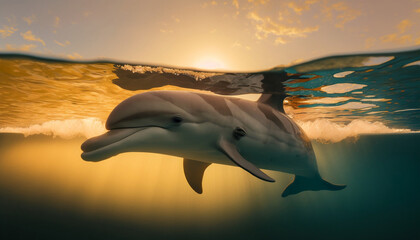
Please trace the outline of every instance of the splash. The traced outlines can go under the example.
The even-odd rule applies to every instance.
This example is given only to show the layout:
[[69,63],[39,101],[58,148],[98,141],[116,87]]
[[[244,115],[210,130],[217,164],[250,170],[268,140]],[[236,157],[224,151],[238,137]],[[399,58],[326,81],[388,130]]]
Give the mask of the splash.
[[55,137],[59,137],[65,139],[70,139],[79,137],[83,137],[88,138],[99,135],[105,132],[106,130],[103,122],[96,118],[87,118],[85,119],[80,119],[56,120],[50,121],[40,124],[32,125],[28,127],[10,127],[0,128],[0,133],[20,133],[25,135],[23,136],[37,135],[41,134]]
[[356,138],[362,134],[373,134],[396,133],[412,133],[416,132],[409,129],[401,129],[391,128],[387,127],[384,123],[378,121],[374,122],[363,120],[352,120],[348,125],[335,123],[326,119],[316,119],[318,120],[305,122],[301,121],[297,122],[304,130],[310,139],[325,143],[332,143],[339,142],[347,138]]

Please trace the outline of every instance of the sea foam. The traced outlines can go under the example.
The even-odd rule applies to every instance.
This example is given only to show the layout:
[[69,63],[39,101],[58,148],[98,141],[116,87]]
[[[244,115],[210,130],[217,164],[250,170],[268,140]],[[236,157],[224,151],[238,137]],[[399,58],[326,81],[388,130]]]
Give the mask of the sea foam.
[[0,133],[19,133],[24,134],[24,136],[36,135],[38,134],[47,135],[55,137],[59,137],[65,139],[70,139],[78,137],[83,137],[88,138],[102,134],[106,131],[104,124],[100,119],[94,118],[88,118],[84,119],[79,119],[57,120],[50,121],[39,124],[32,125],[28,127],[10,127],[0,128]]
[[[310,139],[325,143],[332,143],[341,141],[347,138],[355,138],[361,134],[403,133],[413,133],[414,131],[407,129],[399,129],[387,127],[384,123],[378,121],[374,122],[363,120],[354,120],[347,124],[343,124],[335,123],[326,119],[318,119],[314,121],[296,121],[303,129]],[[26,136],[41,134],[66,139],[70,139],[80,137],[90,138],[102,134],[106,132],[104,124],[100,119],[94,118],[88,118],[84,119],[54,120],[40,124],[32,125],[28,127],[10,127],[0,128],[0,133],[20,133]]]
[[307,122],[299,121],[297,122],[303,129],[310,139],[315,140],[320,142],[329,143],[339,142],[347,138],[356,138],[362,134],[373,134],[396,133],[412,133],[416,132],[409,129],[399,129],[387,127],[384,123],[378,121],[372,122],[364,120],[354,120],[347,124],[343,124],[335,123],[326,119],[318,119],[314,121],[305,121]]
[[172,68],[163,67],[141,66],[136,66],[125,64],[127,65],[120,66],[121,69],[130,71],[134,73],[144,74],[145,73],[168,73],[176,75],[184,75],[189,76],[195,78],[195,80],[201,80],[206,78],[215,76],[219,75],[223,75],[224,74],[211,72],[199,71],[187,70]]

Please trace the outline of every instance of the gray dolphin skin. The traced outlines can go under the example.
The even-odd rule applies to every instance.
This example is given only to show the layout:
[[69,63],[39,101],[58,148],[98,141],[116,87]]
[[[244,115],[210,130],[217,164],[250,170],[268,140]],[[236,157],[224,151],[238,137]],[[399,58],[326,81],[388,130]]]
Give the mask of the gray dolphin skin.
[[132,96],[116,106],[109,116],[106,123],[107,133],[87,140],[81,146],[83,152],[81,156],[85,161],[100,161],[124,152],[150,152],[176,156],[184,158],[184,172],[189,185],[198,193],[202,193],[202,185],[203,175],[207,167],[212,163],[239,166],[256,177],[269,182],[275,181],[260,169],[272,170],[295,174],[295,178],[283,192],[283,197],[308,190],[342,190],[346,185],[334,185],[322,179],[319,174],[315,156],[311,143],[301,128],[281,111],[270,106],[270,95],[264,95],[256,102],[236,98],[181,91],[151,91]]

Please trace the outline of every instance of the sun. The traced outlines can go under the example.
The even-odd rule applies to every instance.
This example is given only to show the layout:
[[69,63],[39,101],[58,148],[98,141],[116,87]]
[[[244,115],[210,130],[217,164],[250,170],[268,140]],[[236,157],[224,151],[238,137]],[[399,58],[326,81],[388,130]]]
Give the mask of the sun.
[[194,65],[194,67],[203,70],[217,70],[226,69],[226,67],[224,63],[217,58],[213,57],[202,57],[204,58],[200,58]]

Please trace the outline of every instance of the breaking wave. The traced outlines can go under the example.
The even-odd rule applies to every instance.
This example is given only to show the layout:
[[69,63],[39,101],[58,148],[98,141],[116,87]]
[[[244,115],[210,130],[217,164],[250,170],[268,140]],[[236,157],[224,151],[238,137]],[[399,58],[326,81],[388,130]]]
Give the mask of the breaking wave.
[[[417,132],[409,129],[399,129],[387,127],[386,125],[381,122],[371,122],[364,120],[354,120],[348,124],[341,124],[335,123],[326,119],[318,119],[314,121],[297,121],[297,124],[301,126],[311,140],[313,140],[325,143],[332,143],[339,142],[347,138],[356,138],[361,134],[373,134],[396,133],[413,133]],[[58,120],[50,121],[40,124],[32,125],[28,127],[10,127],[0,128],[0,133],[19,133],[25,136],[36,135],[40,134],[49,136],[58,137],[65,139],[70,139],[80,137],[90,138],[102,134],[106,132],[104,123],[99,118],[88,118],[84,119],[80,119]]]
[[387,127],[384,123],[378,121],[374,122],[363,120],[354,120],[347,124],[341,124],[335,123],[326,119],[316,119],[318,120],[305,122],[299,121],[297,122],[304,130],[310,139],[325,143],[332,143],[339,142],[347,138],[356,138],[362,134],[373,134],[396,133],[412,133],[416,132],[409,129],[399,129]]
[[103,133],[106,131],[104,123],[100,120],[96,118],[87,118],[85,119],[79,119],[57,120],[49,121],[41,124],[37,124],[26,127],[10,127],[0,128],[0,133],[19,133],[25,135],[23,136],[37,135],[41,134],[55,137],[59,137],[65,139],[70,139],[74,138],[81,137],[89,138]]
[[184,75],[192,77],[196,80],[200,80],[218,75],[222,75],[222,73],[217,73],[198,71],[187,70],[171,68],[164,67],[144,66],[138,66],[140,65],[135,66],[126,64],[122,66],[120,66],[121,69],[130,71],[134,73],[144,74],[145,73],[169,73],[175,75]]

